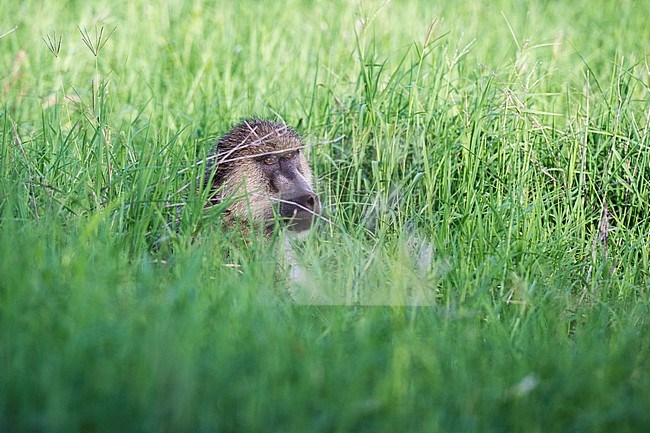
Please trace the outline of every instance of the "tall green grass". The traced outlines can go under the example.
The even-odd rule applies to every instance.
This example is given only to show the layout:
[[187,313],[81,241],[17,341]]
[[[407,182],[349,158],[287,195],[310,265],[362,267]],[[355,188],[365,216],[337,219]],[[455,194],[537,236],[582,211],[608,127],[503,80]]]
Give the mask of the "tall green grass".
[[[219,2],[203,1],[55,3],[3,1],[0,27],[0,217],[0,429],[4,431],[534,431],[636,432],[650,429],[650,330],[648,325],[650,273],[650,91],[648,6],[641,2],[376,2]],[[203,162],[218,136],[244,116],[284,119],[304,135],[327,218],[303,239],[290,241],[294,263],[286,263],[284,234],[279,230],[271,241],[230,231],[220,225],[220,208],[204,211]]]

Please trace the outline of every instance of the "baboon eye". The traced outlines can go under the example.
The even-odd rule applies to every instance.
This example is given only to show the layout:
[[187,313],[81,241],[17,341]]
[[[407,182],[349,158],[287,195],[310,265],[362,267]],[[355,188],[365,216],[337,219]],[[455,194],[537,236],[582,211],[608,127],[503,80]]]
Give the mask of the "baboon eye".
[[272,156],[268,156],[264,157],[262,161],[267,165],[272,165],[276,163],[277,161],[277,157],[270,155]]

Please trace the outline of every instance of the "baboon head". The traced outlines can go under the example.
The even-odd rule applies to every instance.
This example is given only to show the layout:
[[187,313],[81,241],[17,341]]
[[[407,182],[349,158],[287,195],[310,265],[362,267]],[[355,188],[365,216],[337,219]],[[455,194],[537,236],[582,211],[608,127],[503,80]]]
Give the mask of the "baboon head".
[[207,174],[208,184],[212,187],[210,204],[216,204],[228,198],[234,200],[225,213],[226,224],[240,223],[251,219],[268,231],[273,227],[276,214],[290,230],[298,232],[308,230],[320,211],[320,202],[312,187],[312,172],[303,153],[304,145],[296,132],[286,125],[257,119],[243,121],[220,139],[210,156]]

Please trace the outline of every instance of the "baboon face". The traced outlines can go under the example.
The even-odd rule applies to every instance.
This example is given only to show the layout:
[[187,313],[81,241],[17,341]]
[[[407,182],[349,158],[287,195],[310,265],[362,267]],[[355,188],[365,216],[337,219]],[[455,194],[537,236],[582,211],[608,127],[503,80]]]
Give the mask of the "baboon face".
[[231,196],[235,201],[226,209],[225,218],[227,223],[241,222],[250,218],[268,230],[272,228],[277,214],[290,230],[298,232],[308,230],[320,211],[320,202],[312,187],[312,172],[303,153],[304,145],[298,135],[292,129],[285,125],[263,120],[249,120],[241,123],[221,138],[211,156],[208,173],[208,180],[213,190],[211,203],[215,204]]

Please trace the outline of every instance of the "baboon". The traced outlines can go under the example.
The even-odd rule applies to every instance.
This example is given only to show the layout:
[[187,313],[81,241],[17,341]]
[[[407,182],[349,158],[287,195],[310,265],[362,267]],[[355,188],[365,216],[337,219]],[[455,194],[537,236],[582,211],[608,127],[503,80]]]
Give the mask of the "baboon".
[[277,217],[290,231],[299,232],[308,230],[312,225],[314,219],[320,212],[320,201],[312,186],[312,172],[302,150],[305,146],[297,133],[286,125],[264,120],[254,119],[244,121],[223,136],[218,142],[208,158],[206,181],[210,188],[210,206],[232,197],[233,201],[224,212],[224,222],[228,225],[240,225],[245,228],[250,220],[256,225],[262,227],[267,234],[271,232]]

